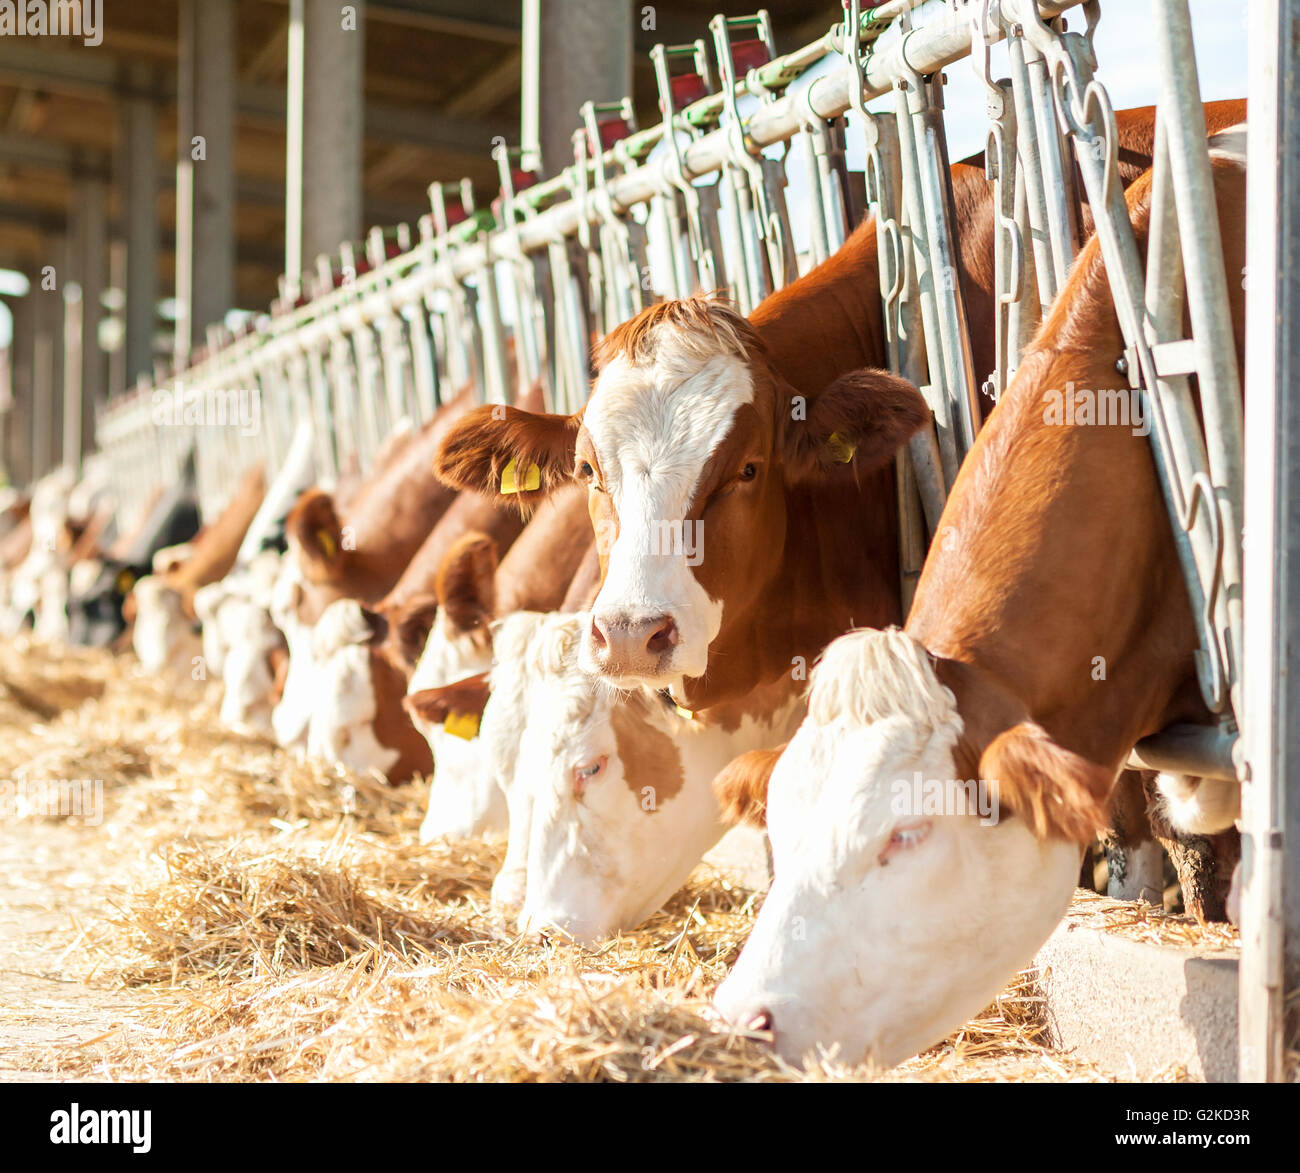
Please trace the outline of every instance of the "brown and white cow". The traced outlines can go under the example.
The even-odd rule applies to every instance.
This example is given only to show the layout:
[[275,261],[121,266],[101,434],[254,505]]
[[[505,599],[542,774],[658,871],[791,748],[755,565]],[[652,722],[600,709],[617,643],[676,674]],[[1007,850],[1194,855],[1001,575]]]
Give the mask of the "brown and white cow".
[[[886,362],[878,289],[875,225],[869,221],[826,263],[765,301],[746,322],[716,302],[695,298],[654,307],[614,331],[599,348],[600,373],[587,408],[573,417],[473,414],[451,433],[439,457],[440,473],[456,484],[491,489],[507,480],[525,503],[572,476],[589,487],[591,514],[602,547],[602,579],[578,653],[584,669],[623,686],[665,690],[675,702],[705,719],[717,704],[735,704],[750,721],[754,747],[778,742],[786,705],[798,705],[804,666],[837,634],[861,624],[883,626],[899,613],[892,453],[926,416],[915,390],[886,372],[860,371]],[[993,280],[991,199],[982,168],[960,163],[952,169],[961,234],[959,276],[967,300],[977,372],[992,367]],[[1151,109],[1120,115],[1121,176],[1130,180],[1148,160],[1154,121]]]
[[[466,534],[446,556],[436,579],[437,619],[409,684],[404,705],[431,748],[435,766],[427,813],[420,834],[422,843],[443,836],[462,837],[506,830],[506,791],[499,778],[484,763],[482,739],[476,735],[477,719],[487,703],[488,689],[484,677],[496,660],[495,632],[506,618],[519,613],[542,614],[563,606],[586,559],[592,539],[583,491],[572,486],[541,505],[499,565],[495,545],[486,534]],[[472,702],[461,697],[467,691],[477,698]]]
[[[1113,388],[1123,344],[1097,241],[1084,247],[1059,298],[960,472],[922,575],[905,630],[853,633],[833,643],[813,675],[809,716],[784,753],[740,758],[719,781],[742,805],[765,791],[776,878],[743,954],[716,997],[723,1014],[740,1025],[771,1031],[780,1054],[797,1061],[818,1045],[839,1045],[842,1060],[896,1063],[940,1038],[985,1005],[1046,938],[1068,904],[1078,873],[1080,849],[1105,822],[1108,796],[1133,744],[1173,723],[1207,723],[1193,664],[1198,640],[1147,438],[1129,419],[1066,424],[1049,409],[1055,394]],[[1239,159],[1217,156],[1214,169],[1227,272],[1240,272],[1244,255],[1244,170]],[[1147,177],[1130,188],[1128,201],[1139,242],[1146,238],[1151,187]],[[1245,310],[1240,282],[1228,282],[1239,347]]]
[[434,417],[382,464],[378,461],[341,517],[331,495],[317,488],[302,495],[285,522],[288,550],[273,597],[272,617],[285,636],[289,652],[289,665],[282,696],[271,718],[276,739],[284,746],[305,745],[312,714],[317,671],[312,649],[314,628],[327,607],[338,599],[353,599],[368,606],[377,603],[394,587],[413,556],[455,498],[457,492],[433,477],[433,456],[448,429],[473,405],[473,390],[468,387],[439,409]]
[[465,533],[488,531],[484,539],[508,548],[524,526],[517,514],[505,511],[483,494],[461,493],[434,528],[393,589],[371,609],[352,599],[340,599],[326,608],[316,628],[312,651],[319,673],[309,731],[308,755],[333,761],[359,772],[376,771],[393,783],[431,772],[433,763],[428,742],[412,722],[403,702],[408,682],[436,620],[438,601],[434,586],[439,564]]
[[140,579],[132,590],[135,603],[132,643],[141,665],[147,672],[158,674],[170,668],[191,672],[202,645],[194,630],[198,617],[194,604],[197,590],[222,579],[234,567],[239,549],[266,495],[266,480],[262,464],[255,464],[246,471],[229,502],[212,524],[203,528],[189,545],[188,552],[165,569]]
[[[417,773],[428,774],[432,766],[428,742],[413,724],[403,703],[408,681],[423,651],[438,610],[435,581],[446,555],[466,533],[482,533],[497,550],[508,551],[525,526],[517,511],[503,508],[495,497],[470,491],[460,493],[441,516],[388,594],[371,608],[352,598],[337,599],[320,617],[312,645],[319,676],[308,736],[308,754],[362,771],[377,770],[393,782],[407,781]],[[526,409],[542,406],[542,386],[536,383],[519,402]]]

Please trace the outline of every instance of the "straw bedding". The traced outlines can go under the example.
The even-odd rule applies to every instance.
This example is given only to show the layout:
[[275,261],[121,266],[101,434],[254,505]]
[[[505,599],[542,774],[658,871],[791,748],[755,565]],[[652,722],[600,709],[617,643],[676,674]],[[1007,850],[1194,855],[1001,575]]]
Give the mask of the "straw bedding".
[[503,848],[492,842],[416,846],[426,791],[422,784],[398,789],[297,761],[261,740],[236,737],[216,726],[214,699],[202,687],[141,679],[132,660],[84,653],[57,658],[23,641],[0,650],[0,677],[46,699],[41,714],[0,688],[0,777],[100,777],[104,784],[104,821],[93,828],[66,818],[82,866],[95,869],[107,886],[101,915],[70,932],[60,976],[140,996],[118,1026],[88,1043],[40,1056],[43,1065],[65,1076],[141,1080],[755,1081],[836,1080],[1052,1081],[1112,1079],[1113,1075],[1047,1046],[1039,973],[1026,970],[983,1014],[933,1050],[887,1073],[843,1065],[831,1054],[798,1071],[773,1058],[758,1039],[724,1030],[708,1014],[708,999],[744,945],[760,899],[702,864],[682,891],[645,926],[590,952],[561,939],[521,940],[489,904],[489,891]]

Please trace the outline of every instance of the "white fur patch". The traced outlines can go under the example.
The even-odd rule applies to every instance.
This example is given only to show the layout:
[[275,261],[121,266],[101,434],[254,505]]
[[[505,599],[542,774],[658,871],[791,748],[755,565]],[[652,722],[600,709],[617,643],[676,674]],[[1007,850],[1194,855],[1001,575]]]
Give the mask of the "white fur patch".
[[[754,388],[747,361],[716,343],[704,350],[697,336],[681,332],[659,341],[652,361],[638,365],[620,357],[603,370],[584,415],[584,425],[595,449],[618,516],[619,531],[609,551],[606,577],[593,606],[593,613],[614,623],[670,616],[675,620],[680,638],[659,678],[637,682],[662,687],[684,676],[704,675],[709,645],[721,628],[722,604],[708,596],[693,573],[685,549],[660,550],[654,545],[663,523],[682,522],[709,460],[731,429],[739,407],[753,402]],[[585,670],[598,671],[587,631],[582,654]]]

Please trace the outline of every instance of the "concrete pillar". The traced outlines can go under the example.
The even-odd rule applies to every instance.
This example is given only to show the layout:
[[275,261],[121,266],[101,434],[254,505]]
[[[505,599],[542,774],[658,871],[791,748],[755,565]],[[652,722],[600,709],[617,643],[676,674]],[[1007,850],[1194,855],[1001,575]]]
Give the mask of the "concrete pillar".
[[[29,295],[32,299],[33,340],[32,347],[32,478],[38,478],[55,466],[61,458],[63,343],[64,310],[62,292],[64,277],[61,273],[62,265],[52,262],[34,274],[34,282]],[[65,247],[60,239],[47,243],[46,255],[52,258],[61,257]]]
[[549,0],[541,6],[540,35],[539,107],[543,163],[548,175],[557,174],[572,158],[572,132],[581,125],[579,110],[584,101],[614,101],[631,94],[632,74],[633,18],[639,19],[640,6],[606,0]]
[[[32,392],[35,331],[34,297],[30,289],[26,296],[9,300],[8,305],[13,316],[13,333],[10,349],[12,402],[5,434],[5,463],[13,485],[27,484],[32,479]],[[32,275],[28,273],[28,281],[32,283]]]
[[364,2],[340,6],[335,0],[292,0],[291,11],[288,112],[292,124],[288,133],[286,243],[286,275],[293,281],[323,253],[335,254],[341,242],[360,240],[363,232],[362,150],[364,107]]
[[234,303],[234,197],[235,29],[233,0],[182,0],[180,11],[180,57],[178,79],[176,282],[177,322],[175,351],[181,359],[205,337],[207,326],[222,319]]
[[125,364],[123,370],[123,383],[133,385],[139,375],[152,371],[155,312],[158,296],[157,269],[158,230],[156,212],[158,183],[156,147],[157,131],[156,102],[145,92],[135,87],[121,105],[124,150],[122,184],[122,216],[126,253],[124,328]]
[[81,455],[94,447],[94,409],[106,398],[107,358],[98,343],[98,332],[103,313],[101,299],[106,287],[106,255],[107,247],[106,184],[98,177],[84,177],[76,181],[62,288],[65,308],[62,461],[77,469]]

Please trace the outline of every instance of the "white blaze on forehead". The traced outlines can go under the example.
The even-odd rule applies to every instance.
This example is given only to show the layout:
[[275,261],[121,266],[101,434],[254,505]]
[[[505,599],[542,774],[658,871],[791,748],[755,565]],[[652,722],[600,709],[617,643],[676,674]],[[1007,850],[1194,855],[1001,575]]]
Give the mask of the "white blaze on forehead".
[[754,387],[748,363],[728,350],[701,357],[697,339],[680,354],[675,338],[660,336],[654,360],[637,364],[625,358],[613,359],[602,372],[583,419],[618,518],[618,532],[608,553],[606,576],[592,610],[602,618],[644,619],[665,615],[676,620],[680,641],[666,666],[666,676],[702,675],[707,661],[707,647],[721,627],[721,603],[707,596],[686,560],[703,535],[683,535],[680,545],[663,548],[668,523],[682,522],[711,459],[731,429],[740,408],[753,403]]

